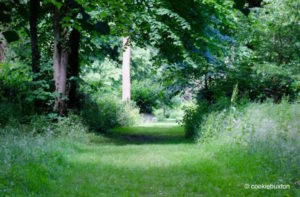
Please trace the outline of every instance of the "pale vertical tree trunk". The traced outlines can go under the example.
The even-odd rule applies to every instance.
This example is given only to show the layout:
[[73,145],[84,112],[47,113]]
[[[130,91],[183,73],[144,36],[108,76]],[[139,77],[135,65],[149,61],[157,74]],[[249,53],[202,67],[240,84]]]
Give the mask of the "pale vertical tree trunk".
[[61,18],[60,12],[58,8],[55,9],[54,20],[54,31],[55,35],[54,40],[54,47],[53,66],[54,72],[55,90],[56,94],[55,103],[54,109],[59,113],[57,114],[62,115],[66,113],[66,89],[67,73],[68,57],[68,53],[66,47],[67,46],[63,46],[62,41],[66,39],[67,39],[67,33],[66,28],[62,33],[61,24],[60,26]]
[[130,100],[131,95],[130,93],[131,89],[130,74],[130,38],[128,37],[124,37],[123,40],[123,54],[122,71],[122,101]]

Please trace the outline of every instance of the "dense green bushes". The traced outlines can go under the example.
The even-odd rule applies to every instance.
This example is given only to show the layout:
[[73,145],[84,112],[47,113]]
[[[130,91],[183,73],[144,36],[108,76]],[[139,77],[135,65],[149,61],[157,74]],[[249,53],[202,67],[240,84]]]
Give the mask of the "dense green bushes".
[[82,109],[80,113],[87,123],[93,129],[97,131],[103,132],[107,132],[111,128],[121,126],[129,126],[138,123],[140,120],[139,110],[133,102],[126,102],[124,103],[117,98],[110,96],[103,96],[99,98],[94,99],[86,96],[84,100],[82,101],[83,103]]
[[[211,101],[214,102],[223,97],[230,97],[232,92],[232,88],[237,83],[239,87],[239,92],[240,96],[247,97],[252,101],[264,101],[270,98],[276,103],[280,102],[281,99],[288,96],[290,101],[294,100],[298,97],[300,92],[299,79],[299,70],[294,66],[285,65],[285,67],[280,67],[271,63],[267,64],[259,64],[253,65],[249,62],[246,62],[247,66],[242,64],[235,68],[230,69],[227,71],[226,77],[214,80],[216,81],[209,86],[209,92],[211,96]],[[203,99],[205,91],[201,89],[200,93],[200,99]]]
[[11,97],[12,99],[19,100],[24,98],[26,94],[30,93],[30,85],[29,85],[32,80],[32,77],[30,71],[30,67],[20,63],[0,63],[0,98],[4,100],[4,97]]
[[50,104],[51,106],[53,102],[54,96],[49,85],[52,81],[44,79],[43,80],[39,79],[39,75],[44,75],[47,71],[43,71],[38,75],[32,74],[30,66],[17,62],[9,62],[5,63],[0,63],[0,123],[4,124],[11,117],[22,120],[29,119],[25,116],[29,116],[37,112],[42,112],[46,113],[51,111]]
[[[10,121],[17,121],[23,123],[29,123],[34,120],[36,120],[37,114],[50,117],[52,118],[47,120],[48,121],[56,120],[62,118],[57,116],[49,106],[51,106],[54,100],[54,95],[49,90],[50,88],[48,84],[45,80],[34,80],[30,67],[26,65],[17,63],[2,63],[0,66],[0,125],[5,126]],[[132,125],[140,121],[139,110],[133,102],[123,103],[115,96],[102,95],[98,97],[99,92],[94,90],[94,92],[88,92],[94,96],[85,96],[82,92],[83,99],[79,100],[80,105],[75,110],[76,113],[81,114],[87,124],[97,131],[106,132],[112,127]],[[36,107],[36,101],[41,101],[38,106],[38,110]]]
[[[53,83],[48,78],[52,79],[52,77],[47,70],[42,69],[40,74],[33,74],[30,67],[26,65],[19,62],[9,62],[7,63],[0,63],[0,100],[7,100],[20,103],[23,102],[33,102],[34,100],[38,100],[46,102],[51,102],[51,99],[53,99],[53,95],[50,89],[50,83]],[[43,74],[44,79],[40,79]]]
[[137,106],[139,106],[142,113],[152,113],[152,109],[158,106],[159,94],[160,90],[157,84],[150,83],[152,82],[148,80],[144,80],[146,81],[137,82],[139,81],[134,81],[132,85],[132,99],[136,102]]
[[24,116],[32,113],[32,107],[33,107],[31,87],[32,82],[32,78],[30,75],[30,67],[20,63],[0,63],[0,124],[6,124],[10,118],[19,119],[21,120],[25,118]]
[[184,127],[185,131],[185,135],[187,138],[191,138],[197,136],[199,128],[200,125],[203,117],[204,117],[208,110],[208,104],[205,102],[204,102],[197,105],[192,105],[186,108],[185,110],[185,114],[183,118]]

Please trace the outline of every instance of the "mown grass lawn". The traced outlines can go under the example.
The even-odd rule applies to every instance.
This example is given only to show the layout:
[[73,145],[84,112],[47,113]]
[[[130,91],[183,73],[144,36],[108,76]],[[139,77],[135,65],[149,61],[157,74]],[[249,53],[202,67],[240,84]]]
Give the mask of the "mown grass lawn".
[[[279,170],[273,162],[268,163],[265,155],[251,154],[244,152],[241,146],[230,144],[225,141],[213,141],[206,144],[200,145],[184,139],[184,133],[182,128],[173,124],[157,124],[135,127],[119,128],[112,130],[110,135],[104,136],[91,135],[88,143],[72,141],[67,138],[55,142],[55,146],[60,148],[53,156],[58,155],[63,151],[63,157],[59,157],[52,165],[51,169],[47,171],[47,166],[31,165],[27,164],[11,172],[17,177],[22,174],[20,178],[11,178],[16,183],[8,190],[4,190],[5,183],[2,187],[3,194],[26,196],[34,196],[38,195],[47,196],[285,196],[294,196],[299,195],[299,191],[292,185],[290,190],[252,190],[243,188],[245,184],[277,183],[279,177],[284,176],[284,172]],[[28,173],[18,173],[18,171],[28,171]]]

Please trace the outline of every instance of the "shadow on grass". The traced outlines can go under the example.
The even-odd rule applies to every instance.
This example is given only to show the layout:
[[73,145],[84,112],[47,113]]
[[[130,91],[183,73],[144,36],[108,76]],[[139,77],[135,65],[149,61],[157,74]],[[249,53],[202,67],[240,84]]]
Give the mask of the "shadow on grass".
[[194,143],[194,141],[185,138],[183,129],[182,128],[177,126],[175,127],[146,127],[140,126],[138,127],[125,127],[117,128],[113,129],[105,135],[107,137],[111,139],[114,144],[119,145],[135,144],[139,145],[146,144],[179,144]]

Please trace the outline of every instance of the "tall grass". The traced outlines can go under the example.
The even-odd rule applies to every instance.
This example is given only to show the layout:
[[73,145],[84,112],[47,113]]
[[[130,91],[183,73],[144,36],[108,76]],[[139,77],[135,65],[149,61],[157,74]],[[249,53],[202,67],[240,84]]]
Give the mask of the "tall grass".
[[[298,196],[300,164],[299,153],[300,104],[291,104],[286,102],[276,105],[269,103],[262,104],[256,103],[251,103],[237,109],[233,108],[217,112],[212,112],[208,115],[203,117],[199,130],[198,143],[192,143],[183,139],[183,129],[172,124],[167,127],[156,124],[145,127],[134,127],[120,128],[113,133],[124,138],[106,137],[89,133],[89,128],[83,124],[84,120],[78,116],[70,114],[67,118],[62,118],[55,122],[44,116],[33,117],[31,124],[22,124],[12,121],[0,129],[0,196],[101,196],[156,196],[253,196]],[[291,190],[252,190],[243,188],[245,184],[290,184]]]
[[42,116],[38,116],[32,119],[32,123],[25,125],[20,124],[16,121],[12,121],[3,128],[0,128],[0,196],[2,195],[29,196],[37,193],[42,194],[46,194],[52,184],[50,180],[57,178],[57,174],[68,167],[64,160],[66,154],[72,152],[76,143],[81,142],[87,143],[89,134],[87,134],[87,127],[82,124],[80,118],[71,114],[68,118],[64,118],[55,123],[51,123],[51,121],[48,117]]
[[[239,147],[242,156],[232,157],[231,158],[235,165],[246,169],[250,166],[251,170],[259,170],[259,175],[266,178],[249,177],[251,181],[263,180],[275,183],[288,183],[295,187],[299,187],[300,166],[300,157],[299,153],[300,147],[300,104],[291,104],[285,101],[279,104],[273,104],[272,102],[262,103],[250,103],[239,108],[232,107],[218,112],[212,112],[205,116],[201,122],[197,139],[200,144],[205,144],[213,142],[224,143],[230,146]],[[252,166],[251,164],[243,163],[243,157],[246,157],[255,159],[254,163],[258,161],[258,166]]]

